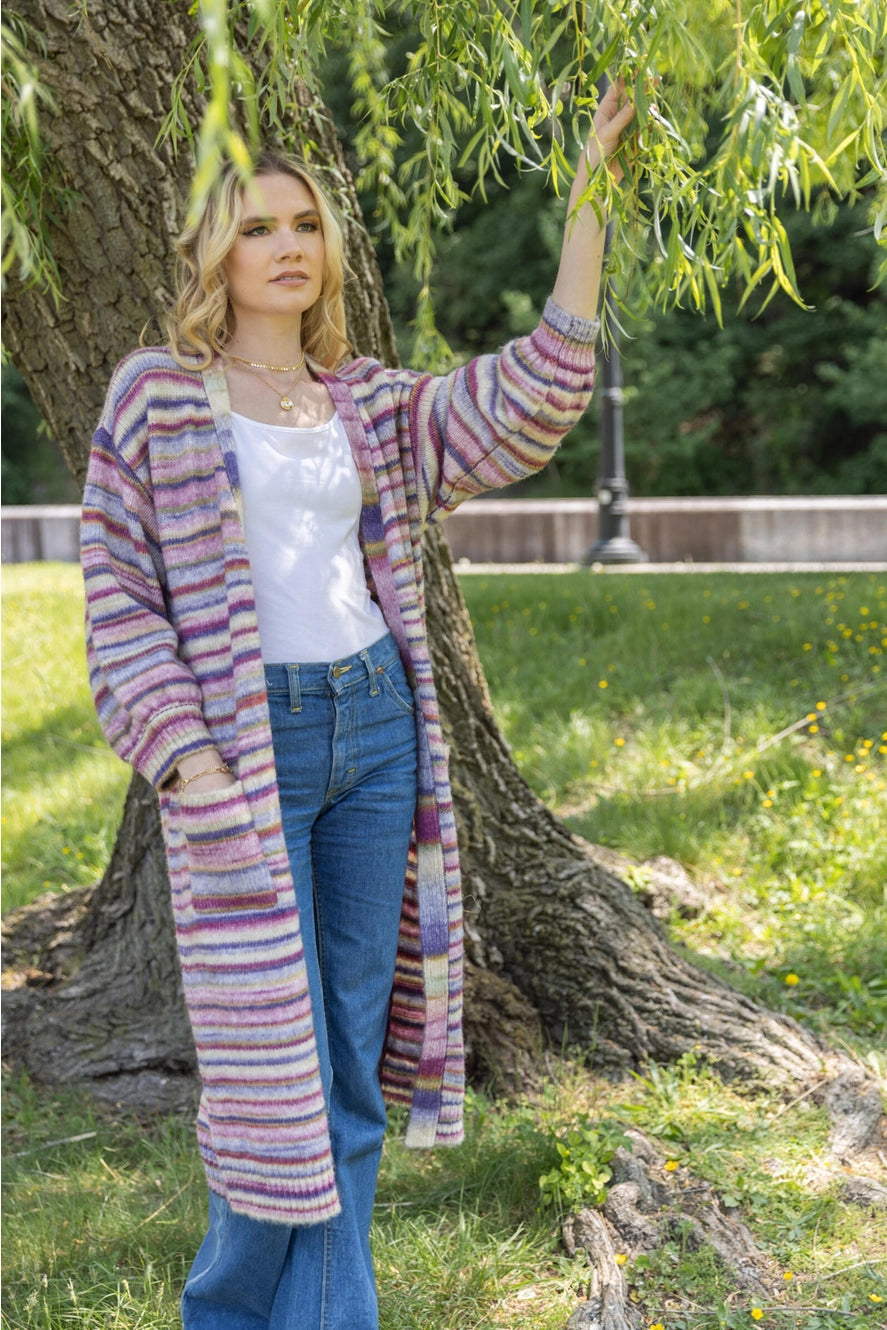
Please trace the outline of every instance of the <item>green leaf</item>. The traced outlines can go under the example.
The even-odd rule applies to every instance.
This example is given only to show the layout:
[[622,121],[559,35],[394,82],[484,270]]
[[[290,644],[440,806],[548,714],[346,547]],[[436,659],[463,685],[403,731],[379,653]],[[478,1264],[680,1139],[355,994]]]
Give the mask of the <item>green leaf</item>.
[[855,86],[856,80],[855,74],[851,72],[844,80],[833,102],[829,115],[827,129],[827,137],[830,141],[843,118],[851,95]]

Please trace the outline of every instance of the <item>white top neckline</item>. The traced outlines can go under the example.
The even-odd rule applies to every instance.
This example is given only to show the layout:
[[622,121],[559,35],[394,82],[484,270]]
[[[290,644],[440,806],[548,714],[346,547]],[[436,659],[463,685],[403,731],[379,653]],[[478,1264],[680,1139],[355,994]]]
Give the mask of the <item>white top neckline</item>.
[[235,419],[244,421],[250,426],[257,426],[262,428],[281,431],[287,433],[291,432],[300,433],[311,433],[326,430],[333,426],[338,419],[338,412],[334,410],[333,414],[327,420],[314,425],[305,426],[270,424],[232,410],[231,414]]

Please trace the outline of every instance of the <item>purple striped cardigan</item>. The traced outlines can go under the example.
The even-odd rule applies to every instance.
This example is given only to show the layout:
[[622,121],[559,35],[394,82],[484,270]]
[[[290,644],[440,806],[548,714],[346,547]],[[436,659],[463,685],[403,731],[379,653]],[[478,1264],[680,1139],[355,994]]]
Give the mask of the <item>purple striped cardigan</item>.
[[[182,974],[203,1085],[197,1134],[210,1185],[243,1215],[290,1224],[321,1222],[339,1211],[295,899],[282,830],[254,599],[239,504],[238,476],[225,377],[218,363],[202,373],[181,368],[164,349],[140,349],[123,360],[113,376],[92,451],[83,508],[82,541],[90,680],[99,717],[113,749],[158,788]],[[369,583],[398,645],[416,698],[419,753],[418,801],[405,887],[396,978],[381,1074],[386,1098],[410,1107],[408,1145],[456,1144],[462,1137],[463,1053],[461,1034],[462,918],[455,823],[425,625],[421,540],[423,529],[472,495],[519,479],[542,467],[588,403],[593,382],[596,323],[576,318],[549,302],[538,330],[443,377],[386,368],[361,358],[324,377],[349,437],[362,485],[361,539]],[[236,784],[221,793],[178,793],[172,777],[180,759],[214,744],[237,774]]]

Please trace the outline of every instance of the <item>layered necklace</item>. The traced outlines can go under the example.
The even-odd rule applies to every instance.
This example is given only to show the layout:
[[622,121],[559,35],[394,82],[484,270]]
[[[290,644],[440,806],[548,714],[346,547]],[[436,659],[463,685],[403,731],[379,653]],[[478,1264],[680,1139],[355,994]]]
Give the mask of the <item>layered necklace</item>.
[[[253,373],[256,378],[273,392],[278,399],[280,408],[287,412],[293,409],[294,405],[290,393],[300,379],[305,368],[306,358],[304,353],[295,365],[277,365],[245,359],[228,352],[226,357],[244,366]],[[266,379],[259,373],[260,369],[280,374],[295,374],[296,376],[291,385],[281,396],[279,387]]]

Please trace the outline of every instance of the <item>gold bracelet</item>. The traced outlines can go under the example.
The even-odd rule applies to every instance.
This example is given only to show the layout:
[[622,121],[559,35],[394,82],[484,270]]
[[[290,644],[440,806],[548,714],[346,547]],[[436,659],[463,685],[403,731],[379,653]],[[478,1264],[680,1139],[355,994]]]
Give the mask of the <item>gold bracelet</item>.
[[220,773],[233,774],[232,769],[224,762],[219,765],[206,769],[186,778],[179,775],[179,791],[184,790],[188,784],[204,776]]

